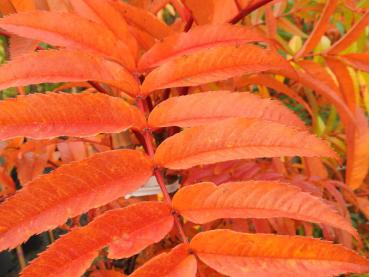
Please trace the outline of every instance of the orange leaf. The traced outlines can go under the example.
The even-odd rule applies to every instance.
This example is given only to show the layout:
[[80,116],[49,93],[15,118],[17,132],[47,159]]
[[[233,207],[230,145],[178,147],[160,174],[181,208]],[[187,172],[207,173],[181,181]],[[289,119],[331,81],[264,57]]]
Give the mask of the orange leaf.
[[329,54],[337,54],[342,51],[344,50],[351,45],[354,41],[358,39],[358,38],[364,30],[369,24],[369,9],[358,22],[339,40],[334,44],[333,45],[328,51]]
[[9,38],[9,49],[8,47],[9,55],[10,59],[12,60],[23,55],[28,54],[31,52],[35,51],[39,43],[39,42],[34,40],[25,38],[15,35],[11,35]]
[[172,97],[156,106],[151,113],[148,120],[150,125],[154,127],[165,127],[172,126],[189,127],[216,122],[223,119],[232,118],[247,118],[262,119],[281,123],[291,126],[296,126],[302,129],[306,129],[304,123],[290,110],[277,101],[261,98],[254,94],[245,92],[239,93],[231,93],[227,91],[215,91],[213,92],[207,92],[178,97]]
[[156,17],[151,13],[133,6],[122,1],[115,1],[112,1],[112,3],[118,11],[119,10],[127,21],[129,23],[139,28],[153,36],[158,39],[162,39],[167,36],[173,33],[170,27],[165,24]]
[[19,96],[15,99],[8,99],[4,101],[0,101],[0,107],[1,111],[0,116],[0,140],[11,138],[19,136],[23,136],[40,139],[61,136],[90,136],[101,132],[110,133],[117,133],[132,127],[139,129],[145,127],[145,119],[142,113],[136,108],[126,103],[123,99],[97,93],[92,94],[90,93],[72,94],[64,93],[49,93],[45,94],[36,94],[24,96]]
[[30,182],[13,196],[0,205],[0,250],[12,248],[23,242],[33,235],[55,227],[65,222],[68,218],[76,216],[89,210],[108,203],[137,189],[146,182],[152,173],[152,164],[149,158],[140,152],[132,150],[116,150],[97,154],[91,157],[78,162],[74,162],[60,167],[48,174],[39,177]]
[[214,7],[214,11],[212,15],[212,23],[223,23],[231,21],[238,13],[239,12],[238,7],[234,0],[212,0]]
[[336,155],[325,142],[310,134],[304,131],[299,131],[294,128],[268,121],[244,119],[229,119],[204,126],[194,127],[183,131],[165,140],[158,148],[155,157],[155,161],[158,165],[172,169],[186,169],[197,165],[210,164],[225,161],[241,159],[246,159],[266,157],[293,156],[319,156],[336,157]]
[[353,54],[348,54],[340,56],[338,57],[342,60],[347,64],[359,70],[369,72],[369,54],[363,53],[365,54],[359,53],[351,53]]
[[191,249],[195,252],[202,261],[219,272],[227,275],[240,277],[253,276],[263,277],[272,276],[290,277],[303,276],[314,276],[319,277],[334,276],[349,272],[356,273],[363,273],[369,271],[369,261],[355,253],[355,252],[340,245],[336,245],[329,242],[311,238],[295,236],[286,236],[270,234],[252,234],[240,233],[228,230],[215,230],[206,232],[200,233],[193,238],[190,245]]
[[266,41],[267,39],[259,30],[253,27],[247,27],[235,25],[223,24],[217,25],[205,25],[196,27],[192,29],[187,33],[177,33],[166,38],[161,42],[156,43],[153,47],[142,56],[139,62],[138,67],[140,71],[144,71],[162,64],[179,56],[191,54],[197,51],[209,49],[211,47],[225,45],[239,45],[249,42]]
[[320,199],[300,190],[300,188],[284,183],[273,181],[244,181],[242,182],[231,182],[222,184],[218,186],[213,183],[205,182],[183,187],[176,193],[173,199],[173,208],[182,214],[189,221],[199,224],[203,224],[221,218],[272,218],[281,217],[312,222],[322,224],[326,224],[347,231],[358,239],[358,232],[352,227],[350,222],[320,200]]
[[264,74],[257,74],[259,75],[247,76],[243,76],[235,80],[236,86],[240,87],[252,84],[261,85],[272,89],[282,93],[288,96],[293,99],[304,107],[311,116],[312,117],[313,117],[313,113],[310,107],[305,101],[302,97],[299,96],[299,94],[289,87],[283,83],[270,76],[268,76]]
[[315,25],[313,30],[309,37],[303,46],[300,50],[296,55],[296,58],[303,56],[313,50],[315,47],[319,42],[321,38],[324,34],[329,26],[329,22],[331,18],[332,14],[333,14],[339,1],[337,0],[331,0],[326,2],[325,6],[320,16],[319,20]]
[[368,121],[364,113],[361,109],[357,108],[356,113],[356,117],[357,127],[352,125],[347,128],[347,143],[348,147],[347,156],[346,182],[353,190],[359,188],[367,174],[369,169],[369,128]]
[[354,89],[354,84],[351,76],[348,70],[348,69],[344,63],[336,59],[332,58],[328,56],[328,57],[325,58],[327,64],[332,71],[335,75],[338,83],[339,84],[339,88],[347,104],[351,111],[355,111],[356,103]]
[[313,90],[317,93],[327,98],[336,108],[344,122],[348,122],[349,121],[354,122],[355,120],[353,115],[343,99],[342,99],[338,89],[334,89],[325,81],[320,79],[318,75],[312,75],[307,72],[298,71],[298,76],[299,76],[297,80],[303,85]]
[[212,21],[213,15],[215,9],[215,5],[214,0],[200,0],[202,1],[196,0],[183,0],[184,4],[189,8],[191,12],[195,22],[199,25],[202,25],[210,23]]
[[19,86],[23,86],[45,82],[73,82],[90,81],[92,80],[102,82],[116,87],[132,95],[136,95],[139,90],[138,84],[135,78],[127,71],[122,67],[117,64],[104,59],[97,56],[93,56],[82,52],[69,50],[48,50],[46,51],[41,51],[19,57],[0,67],[0,90],[11,87]]
[[62,46],[73,49],[86,50],[91,51],[96,54],[111,58],[125,66],[127,69],[132,70],[135,68],[135,62],[133,56],[128,54],[130,49],[123,42],[116,38],[112,32],[104,26],[73,14],[69,13],[42,11],[31,11],[33,12],[17,13],[0,19],[0,27],[10,32],[20,36],[48,43],[53,45]]
[[[128,25],[121,13],[115,8],[112,5],[109,1],[93,0],[72,0],[71,3],[77,13],[81,16],[85,17],[104,25],[112,31],[117,37],[128,45],[133,56],[136,57],[138,53],[138,47],[136,41],[128,29]],[[113,47],[107,47],[107,49],[112,50]],[[99,36],[101,35],[97,32],[96,32]]]
[[112,243],[123,243],[125,250],[120,258],[132,256],[151,244],[159,241],[171,230],[173,223],[173,218],[171,214],[171,209],[165,204],[158,202],[142,202],[120,209],[112,210],[105,213],[94,220],[86,226],[78,229],[74,229],[69,233],[59,239],[22,271],[22,277],[31,276],[81,276],[89,266],[98,251]]
[[11,0],[11,2],[15,9],[19,12],[34,10],[36,9],[36,6],[34,1],[32,0]]
[[289,76],[295,76],[295,71],[291,66],[284,58],[274,51],[261,48],[250,44],[238,46],[220,46],[201,52],[184,56],[168,62],[148,74],[142,86],[142,93],[146,95],[155,90],[171,87],[193,86],[226,79],[246,74],[268,71],[275,73],[280,73]]
[[196,277],[197,265],[196,258],[192,255],[189,254],[188,244],[181,244],[176,247],[172,249],[169,253],[164,253],[159,255],[155,257],[151,260],[146,263],[131,274],[130,277],[173,277],[177,276],[184,277]]

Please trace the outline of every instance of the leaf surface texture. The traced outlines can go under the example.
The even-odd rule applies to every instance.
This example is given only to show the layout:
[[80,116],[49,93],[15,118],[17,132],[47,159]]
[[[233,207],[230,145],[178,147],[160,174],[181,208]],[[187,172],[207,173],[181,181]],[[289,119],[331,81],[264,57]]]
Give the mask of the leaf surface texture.
[[168,253],[164,253],[157,256],[152,259],[139,268],[130,275],[132,277],[173,277],[177,276],[186,277],[195,277],[197,269],[197,262],[195,257],[189,253],[188,245],[184,244],[180,244],[174,248]]
[[279,102],[268,99],[264,99],[254,94],[246,92],[238,93],[239,92],[232,93],[225,91],[215,91],[213,92],[207,92],[177,97],[172,97],[156,106],[150,115],[148,120],[150,125],[154,127],[166,127],[171,126],[190,127],[200,125],[204,125],[228,118],[248,118],[261,119],[278,122],[291,126],[296,126],[302,129],[306,128],[303,122],[291,111]]
[[183,56],[168,62],[157,68],[148,74],[142,86],[142,94],[148,94],[154,90],[172,87],[193,86],[223,80],[241,75],[266,71],[291,76],[295,76],[295,71],[291,66],[284,58],[274,51],[248,44],[238,46],[220,46],[205,51]]
[[0,67],[0,90],[11,87],[22,86],[48,82],[52,83],[63,82],[97,81],[114,86],[132,95],[136,95],[139,90],[138,84],[134,77],[123,67],[113,62],[109,61],[97,56],[93,56],[83,52],[71,50],[48,50],[46,51],[41,51],[19,57],[5,64]]
[[329,225],[346,231],[358,238],[356,230],[352,227],[350,222],[340,215],[334,210],[322,202],[320,199],[300,190],[298,187],[284,183],[273,181],[245,181],[243,182],[231,182],[222,184],[218,186],[213,183],[205,182],[183,187],[176,193],[173,199],[173,207],[187,219],[198,224],[203,224],[221,218],[270,218],[283,217]]
[[186,169],[194,166],[232,160],[268,157],[291,156],[322,157],[336,157],[336,155],[325,142],[310,134],[304,131],[299,131],[294,128],[268,121],[244,119],[229,119],[204,126],[194,127],[183,131],[165,140],[158,148],[155,157],[155,162],[159,165],[172,169]]
[[128,128],[133,127],[139,129],[145,127],[145,119],[142,113],[136,108],[128,104],[122,99],[98,93],[83,93],[79,94],[55,93],[48,93],[46,94],[35,94],[24,96],[19,96],[15,99],[8,99],[0,102],[0,140],[21,136],[29,137],[39,139],[60,136],[90,136],[101,132],[112,133],[120,132]]
[[[18,13],[8,16],[0,20],[0,27],[19,36],[25,37],[58,46],[63,46],[68,48],[94,52],[96,54],[111,58],[125,66],[128,70],[133,70],[135,66],[135,62],[133,56],[129,54],[129,49],[127,45],[121,41],[108,29],[104,26],[73,14],[69,13],[42,11],[31,11],[33,12]],[[78,25],[78,28],[73,27]]]
[[152,164],[150,159],[142,153],[134,150],[115,150],[97,154],[81,161],[64,165],[48,174],[40,176],[30,182],[13,196],[0,205],[0,249],[13,248],[33,235],[52,228],[64,223],[68,218],[73,217],[110,202],[124,195],[137,189],[145,183],[152,174]]
[[[126,245],[126,250],[120,258],[125,257],[129,257],[139,252],[147,246],[162,239],[170,230],[173,224],[173,220],[170,207],[160,202],[142,202],[123,208],[109,211],[98,217],[86,226],[73,230],[59,239],[37,258],[23,271],[21,276],[69,276],[70,272],[73,272],[74,276],[81,276],[89,266],[98,251],[112,243],[120,241]],[[76,261],[83,262],[77,266]]]
[[265,277],[273,276],[274,277],[313,277],[334,276],[349,272],[356,273],[363,273],[369,271],[369,261],[352,251],[340,245],[336,245],[329,242],[311,238],[295,236],[285,236],[270,234],[252,234],[240,233],[228,230],[215,230],[198,234],[192,240],[190,246],[196,253],[202,261],[219,272],[234,277],[252,276]]
[[225,24],[210,24],[196,27],[185,33],[174,34],[165,38],[162,42],[157,43],[141,57],[138,67],[140,71],[155,67],[175,58],[179,56],[187,55],[197,51],[209,49],[211,47],[225,45],[239,45],[249,42],[266,41],[267,39],[262,33],[255,28],[249,27],[243,27],[235,25]]

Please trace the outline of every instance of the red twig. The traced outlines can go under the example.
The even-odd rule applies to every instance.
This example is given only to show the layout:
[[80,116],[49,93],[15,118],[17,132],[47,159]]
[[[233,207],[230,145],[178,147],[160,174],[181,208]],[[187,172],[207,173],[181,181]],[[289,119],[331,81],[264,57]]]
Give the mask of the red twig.
[[247,6],[246,8],[242,10],[235,16],[229,21],[229,23],[234,24],[235,24],[242,19],[247,15],[260,7],[274,0],[261,0],[257,2]]
[[[155,168],[154,171],[154,175],[156,179],[163,194],[164,199],[167,204],[171,206],[172,206],[172,202],[163,177],[162,172],[160,168]],[[154,139],[151,131],[149,128],[145,128],[142,132],[145,142],[146,149],[149,156],[153,157],[155,153],[155,149],[153,141]],[[176,226],[180,236],[181,236],[183,242],[188,243],[188,241],[187,237],[184,232],[180,219],[177,213],[173,211],[173,215]],[[137,104],[140,110],[145,114],[148,112],[145,108],[144,99],[140,98],[142,97],[137,97]]]
[[94,81],[88,81],[88,83],[98,91],[105,94],[109,94],[107,90],[106,90],[98,83]]

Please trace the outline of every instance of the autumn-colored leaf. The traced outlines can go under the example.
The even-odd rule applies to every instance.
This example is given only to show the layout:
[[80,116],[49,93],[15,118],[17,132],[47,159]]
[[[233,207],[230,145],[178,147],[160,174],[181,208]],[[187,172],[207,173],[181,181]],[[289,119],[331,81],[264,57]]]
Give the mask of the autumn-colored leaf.
[[303,192],[297,187],[284,183],[273,181],[245,181],[243,182],[231,182],[222,184],[218,186],[213,183],[205,182],[183,187],[176,193],[173,199],[173,207],[188,220],[198,224],[203,224],[221,218],[272,218],[281,217],[312,222],[322,224],[326,224],[346,231],[358,238],[357,231],[352,227],[350,222],[328,206],[319,199],[305,192]]
[[248,76],[240,76],[242,77],[235,79],[235,83],[237,87],[240,87],[253,84],[258,85],[264,86],[270,88],[286,95],[294,100],[303,106],[312,117],[313,113],[310,107],[300,95],[288,86],[272,77],[264,74],[256,74],[258,75]]
[[305,72],[306,72],[318,80],[322,82],[327,86],[333,90],[338,90],[338,87],[333,77],[328,71],[328,67],[325,66],[319,63],[315,62],[311,60],[304,60],[297,63],[301,66]]
[[129,23],[143,30],[158,39],[162,39],[167,36],[173,33],[169,26],[165,24],[152,14],[142,9],[137,8],[133,6],[122,1],[112,1],[112,3],[122,14],[127,21]]
[[339,84],[339,88],[347,104],[351,111],[355,111],[356,103],[355,95],[354,90],[354,84],[351,76],[346,65],[342,62],[336,59],[330,57],[326,57],[325,59],[327,64],[332,71],[335,75],[338,83]]
[[[129,53],[129,48],[121,41],[106,27],[86,19],[70,13],[43,11],[31,11],[33,12],[17,13],[0,19],[0,27],[19,36],[25,37],[58,46],[63,46],[69,48],[87,51],[91,51],[96,54],[111,58],[125,66],[127,69],[132,70],[135,68],[135,62],[133,57]],[[78,29],[73,27],[78,25]]]
[[197,165],[210,164],[225,161],[240,159],[246,159],[266,157],[291,156],[299,156],[336,157],[336,155],[325,142],[304,131],[299,131],[294,128],[284,125],[268,121],[244,119],[229,119],[214,123],[206,126],[193,127],[166,139],[158,148],[155,157],[155,161],[158,165],[172,169],[186,169]]
[[79,94],[59,93],[48,93],[46,94],[35,94],[24,96],[19,96],[15,99],[8,99],[0,102],[0,140],[11,138],[19,136],[24,136],[39,139],[60,136],[90,136],[101,132],[112,133],[117,133],[132,127],[139,129],[145,127],[145,119],[142,113],[136,108],[128,104],[122,99],[98,93],[83,93]]
[[[132,35],[129,30],[129,26],[120,12],[116,9],[113,6],[110,1],[92,0],[72,0],[71,3],[75,10],[77,14],[104,25],[114,33],[120,40],[124,42],[128,45],[133,57],[137,57],[138,51],[138,47],[136,41]],[[112,50],[111,46],[106,49]]]
[[171,87],[189,86],[193,86],[226,79],[246,74],[255,73],[265,71],[291,76],[295,76],[295,71],[285,59],[277,53],[273,51],[249,44],[238,46],[221,46],[197,53],[184,56],[168,62],[148,74],[142,86],[142,93],[146,95],[155,90]]
[[353,114],[344,101],[340,95],[338,89],[334,89],[324,81],[318,77],[320,76],[312,75],[307,72],[298,71],[298,81],[305,86],[310,88],[320,95],[327,98],[337,109],[344,123],[345,122],[354,122],[355,120]]
[[19,12],[34,10],[36,9],[36,5],[35,1],[25,0],[11,0],[11,2],[15,9]]
[[194,20],[198,25],[202,25],[206,24],[211,23],[212,17],[214,10],[214,1],[212,0],[204,0],[200,1],[196,0],[183,0],[184,4],[188,7],[191,12],[192,16]]
[[11,14],[12,13],[16,12],[16,11],[13,5],[10,0],[1,0],[0,3],[0,13],[3,15]]
[[173,220],[170,207],[165,204],[158,202],[142,202],[120,209],[112,210],[105,213],[94,220],[86,226],[72,231],[59,239],[37,258],[22,272],[21,276],[81,276],[89,266],[95,256],[99,250],[113,243],[119,243],[125,251],[120,252],[121,256],[117,258],[129,257],[139,252],[151,244],[161,240],[171,229],[173,224]]
[[12,248],[23,242],[33,235],[55,227],[65,222],[68,218],[76,216],[89,210],[108,203],[137,189],[146,182],[152,173],[152,164],[150,159],[140,152],[133,150],[115,150],[97,154],[81,161],[61,166],[49,174],[40,176],[29,183],[12,197],[0,205],[0,250]]
[[11,35],[9,38],[9,53],[10,59],[15,59],[23,55],[28,54],[36,50],[37,46],[38,46],[39,42],[31,39],[29,39],[15,35]]
[[152,259],[139,268],[130,275],[132,277],[173,277],[177,276],[184,277],[196,277],[197,265],[196,258],[189,253],[188,245],[184,244],[180,244],[174,248],[168,253],[164,253],[157,256]]
[[185,33],[177,33],[167,37],[161,42],[156,43],[153,47],[142,56],[139,62],[138,67],[140,71],[144,71],[162,64],[179,56],[187,55],[201,50],[208,49],[211,47],[225,45],[238,45],[250,42],[266,41],[267,39],[258,29],[251,27],[247,27],[235,25],[223,24],[210,24],[208,25],[198,26]]
[[339,1],[337,0],[329,0],[331,1],[327,1],[321,14],[318,22],[316,23],[312,32],[303,46],[300,50],[296,55],[296,58],[308,53],[315,48],[315,47],[319,42],[321,38],[324,34],[329,26],[329,22],[331,18],[331,17],[334,12]]
[[360,187],[369,170],[369,128],[368,121],[363,111],[358,107],[355,114],[356,116],[356,120],[357,126],[350,126],[347,129],[347,143],[348,147],[347,156],[346,183],[353,189],[356,189]]
[[150,126],[157,127],[165,127],[172,126],[189,127],[216,122],[223,119],[232,118],[257,118],[281,123],[291,126],[296,126],[302,129],[306,128],[304,124],[292,111],[285,107],[279,102],[268,99],[264,99],[254,94],[246,92],[238,93],[239,92],[231,93],[227,91],[216,91],[212,92],[207,92],[178,97],[172,97],[156,106],[150,114],[148,121]]
[[224,1],[225,0],[211,0],[214,4],[214,9],[211,22],[216,24],[228,22],[232,20],[238,13],[239,12],[238,7],[238,6],[235,2],[237,1],[232,1],[228,0]]
[[341,39],[336,42],[328,51],[329,54],[337,54],[340,52],[344,50],[354,42],[361,34],[364,30],[369,24],[369,10],[367,10],[367,11],[362,17],[345,35],[341,37]]
[[19,57],[5,64],[0,67],[0,89],[19,86],[23,86],[46,82],[64,82],[97,81],[114,86],[132,95],[136,95],[139,90],[138,84],[135,78],[125,69],[117,64],[99,57],[90,55],[82,52],[71,50],[48,50],[46,51],[41,51]]
[[216,230],[200,233],[193,238],[190,245],[191,248],[203,262],[223,274],[236,277],[257,276],[263,277],[272,276],[284,277],[309,276],[323,277],[330,276],[334,276],[346,273],[364,273],[369,271],[369,261],[355,253],[355,252],[340,245],[336,245],[329,242],[311,238],[295,236],[286,236],[270,234],[252,234],[240,233],[228,230]]
[[363,53],[351,53],[353,54],[348,54],[339,56],[339,59],[343,60],[345,63],[359,70],[369,72],[369,54]]

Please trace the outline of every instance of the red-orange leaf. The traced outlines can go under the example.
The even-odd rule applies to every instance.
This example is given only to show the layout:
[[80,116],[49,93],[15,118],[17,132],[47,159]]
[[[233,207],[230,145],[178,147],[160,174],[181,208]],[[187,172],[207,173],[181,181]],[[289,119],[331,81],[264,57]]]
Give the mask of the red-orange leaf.
[[112,2],[115,7],[120,11],[127,21],[129,23],[141,29],[150,34],[156,38],[161,39],[173,33],[172,29],[161,21],[154,15],[146,10],[135,7],[122,1],[113,0]]
[[167,139],[158,147],[155,157],[155,162],[159,165],[173,169],[186,169],[194,166],[232,160],[267,157],[290,156],[305,156],[309,157],[318,156],[336,157],[336,155],[325,142],[310,134],[304,131],[299,131],[294,128],[284,125],[268,121],[244,119],[228,119],[223,121],[203,126],[190,128]]
[[354,84],[352,78],[346,65],[342,62],[336,59],[332,58],[328,56],[328,57],[325,58],[326,63],[334,74],[335,74],[337,81],[339,85],[339,88],[347,104],[351,111],[355,111],[356,103],[355,95],[354,90]]
[[305,127],[304,123],[290,110],[282,105],[280,102],[269,99],[263,99],[256,95],[247,92],[239,93],[232,93],[225,91],[214,91],[178,97],[172,97],[156,106],[150,115],[148,120],[150,125],[154,127],[165,127],[172,126],[189,127],[216,122],[223,119],[232,118],[256,118],[278,122],[291,126],[297,126],[303,130]]
[[145,119],[142,113],[136,108],[126,103],[123,99],[97,93],[93,94],[89,93],[75,94],[59,93],[48,93],[46,94],[36,94],[24,96],[20,96],[15,99],[8,99],[4,101],[0,101],[0,140],[11,138],[19,136],[23,136],[40,139],[61,136],[90,136],[101,132],[110,133],[117,133],[131,127],[142,129],[145,125]]
[[130,54],[128,46],[121,41],[108,29],[104,26],[73,14],[69,13],[42,11],[31,11],[33,12],[17,13],[0,19],[0,27],[17,35],[59,46],[75,49],[92,51],[96,54],[111,58],[125,66],[127,69],[132,70],[135,68],[135,62],[133,56]]
[[296,55],[296,57],[300,57],[308,53],[315,48],[315,47],[319,42],[321,38],[322,37],[329,26],[329,22],[331,18],[331,17],[334,12],[339,1],[337,0],[331,0],[326,2],[325,6],[320,16],[319,21],[315,24],[314,29],[309,37],[301,49]]
[[357,231],[352,227],[350,222],[320,200],[320,199],[300,190],[298,187],[275,181],[246,181],[242,182],[231,182],[216,186],[214,183],[206,182],[183,187],[176,193],[173,199],[173,207],[187,219],[198,224],[203,224],[221,218],[270,218],[283,217],[329,225],[346,231],[358,238]]
[[347,64],[357,69],[364,71],[369,72],[369,54],[363,53],[351,53],[353,54],[348,54],[340,56],[338,57],[341,59]]
[[228,230],[216,230],[197,234],[192,240],[190,246],[192,250],[196,252],[199,258],[208,265],[223,274],[236,277],[250,276],[267,277],[293,277],[300,276],[319,277],[334,276],[346,273],[364,273],[369,271],[369,261],[353,251],[342,246],[333,244],[329,242],[311,238],[295,236],[286,236],[267,234],[252,234],[240,233]]
[[155,257],[139,268],[130,275],[132,277],[184,277],[196,277],[197,265],[196,258],[192,255],[189,254],[188,245],[184,244],[180,244],[168,253],[164,253],[159,255]]
[[258,29],[251,27],[247,27],[235,25],[223,24],[217,25],[205,25],[196,27],[192,29],[187,33],[177,33],[166,38],[161,42],[156,43],[153,47],[142,56],[138,65],[139,70],[142,71],[158,66],[176,57],[190,54],[200,50],[208,49],[211,47],[225,45],[238,45],[249,42],[262,41],[266,41],[267,39]]
[[363,16],[346,34],[331,47],[328,51],[329,54],[336,54],[344,50],[354,42],[361,34],[364,30],[369,24],[369,10],[367,10],[367,11]]
[[265,71],[283,74],[289,76],[295,76],[295,71],[287,61],[275,51],[261,48],[254,45],[247,44],[239,46],[221,46],[197,53],[184,56],[168,62],[151,72],[146,78],[142,87],[142,94],[148,94],[155,90],[171,87],[190,86],[194,86],[215,81],[223,80],[244,74],[255,73]]
[[264,86],[270,88],[287,95],[288,96],[293,99],[304,107],[309,113],[313,118],[313,113],[310,107],[300,95],[295,91],[288,86],[272,77],[264,74],[256,74],[258,75],[248,76],[243,76],[235,80],[236,85],[237,87],[246,86],[252,84],[254,84]]
[[139,90],[138,84],[135,78],[125,69],[116,63],[109,61],[97,56],[93,56],[82,52],[69,50],[48,50],[46,51],[41,51],[19,57],[0,67],[0,90],[6,88],[48,82],[54,83],[61,82],[99,81],[116,87],[132,95],[136,95]]
[[[71,4],[77,13],[81,16],[88,18],[93,21],[97,22],[104,25],[112,31],[117,37],[128,45],[133,56],[136,57],[138,53],[138,49],[136,41],[129,31],[127,23],[121,13],[116,9],[112,5],[109,1],[93,0],[72,0]],[[106,48],[110,50],[112,48]]]
[[352,113],[344,101],[339,94],[338,88],[334,89],[324,80],[320,79],[318,75],[313,75],[307,72],[298,71],[298,81],[303,85],[312,89],[317,93],[328,99],[337,109],[344,123],[349,121],[353,122],[355,121],[354,117]]
[[86,226],[72,231],[59,239],[37,258],[22,272],[21,276],[81,276],[89,266],[95,256],[99,250],[113,243],[119,243],[123,245],[126,251],[121,252],[120,258],[129,257],[139,252],[151,244],[160,241],[171,229],[173,224],[173,220],[170,207],[165,204],[158,202],[142,202],[124,208],[109,211],[97,218]]
[[369,170],[369,128],[368,121],[364,113],[361,109],[357,108],[356,113],[356,120],[357,126],[352,125],[347,128],[347,144],[348,148],[347,155],[346,183],[353,189],[356,189],[360,187]]
[[14,247],[28,239],[32,235],[53,228],[63,223],[70,217],[74,217],[91,209],[108,203],[137,189],[146,182],[152,173],[152,164],[150,159],[142,153],[134,150],[115,150],[97,154],[84,160],[61,166],[52,172],[34,179],[12,197],[0,205],[0,250]]

